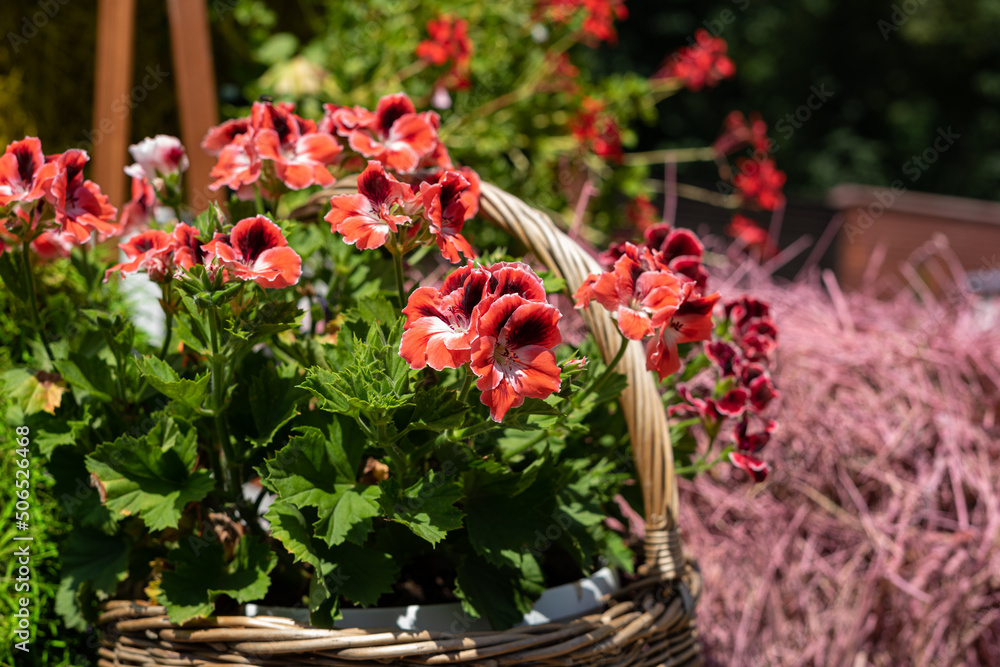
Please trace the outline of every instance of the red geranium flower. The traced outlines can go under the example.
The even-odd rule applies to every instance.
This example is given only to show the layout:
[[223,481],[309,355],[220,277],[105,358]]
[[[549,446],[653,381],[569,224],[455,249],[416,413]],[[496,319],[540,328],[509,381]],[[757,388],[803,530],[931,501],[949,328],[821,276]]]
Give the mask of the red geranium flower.
[[558,310],[549,304],[529,301],[517,295],[504,295],[492,302],[479,321],[478,330],[479,335],[472,350],[471,369],[479,378],[476,387],[482,391],[482,403],[490,408],[491,418],[499,423],[510,409],[521,405],[526,397],[545,398],[560,389],[560,371],[551,348],[562,342],[557,323],[561,316]]
[[138,178],[133,177],[131,183],[131,200],[123,205],[117,232],[123,234],[144,228],[150,219],[154,217],[157,201],[155,189],[148,179],[144,177]]
[[652,78],[678,78],[689,90],[698,91],[707,86],[714,87],[722,80],[735,75],[735,66],[726,54],[727,44],[722,38],[714,37],[706,30],[700,29],[695,32],[695,43],[689,46],[683,47],[666,59],[660,69]]
[[182,222],[177,225],[173,232],[173,239],[174,248],[173,261],[176,266],[183,269],[189,269],[197,265],[204,265],[207,255],[203,246],[203,242],[200,238],[198,230]]
[[283,144],[276,130],[266,128],[259,132],[256,139],[256,147],[261,158],[272,160],[276,163],[275,174],[291,190],[300,190],[315,184],[326,186],[336,181],[327,168],[343,149],[330,134],[315,132],[301,135]]
[[40,140],[34,137],[26,137],[22,140],[13,142],[7,146],[4,154],[0,158],[0,206],[5,206],[13,202],[29,203],[45,196],[47,188],[57,169],[56,162],[46,162],[41,146]]
[[172,236],[163,230],[148,230],[130,238],[127,242],[119,244],[119,248],[125,253],[129,261],[117,264],[106,270],[104,281],[108,280],[111,274],[116,272],[126,275],[145,270],[154,282],[163,282],[170,279],[173,267],[172,254],[174,246]]
[[529,266],[521,262],[499,262],[494,264],[487,269],[491,276],[488,288],[488,296],[495,298],[511,294],[520,296],[529,301],[546,302],[546,297],[543,282]]
[[69,257],[73,248],[77,245],[75,237],[70,234],[63,233],[52,230],[47,230],[43,232],[31,242],[31,248],[37,257],[43,261]]
[[116,229],[114,219],[118,210],[109,204],[108,199],[93,182],[83,178],[83,166],[90,159],[85,151],[71,148],[56,159],[56,172],[47,198],[55,206],[55,219],[63,232],[72,234],[80,244],[89,241],[91,230],[103,234],[113,234]]
[[596,155],[618,162],[624,157],[618,125],[613,115],[604,111],[604,102],[586,96],[581,103],[580,109],[570,124],[570,130],[581,146],[590,150]]
[[406,205],[414,198],[410,187],[386,173],[381,163],[377,161],[370,161],[367,167],[358,178],[358,194],[331,197],[332,208],[323,218],[331,224],[331,230],[343,235],[345,242],[355,245],[361,250],[378,248],[385,244],[390,232],[396,232],[398,225],[409,223],[412,219],[404,215],[392,213],[393,207]]
[[661,381],[678,370],[681,365],[677,346],[683,343],[709,340],[713,328],[712,311],[721,296],[717,293],[708,296],[694,295],[695,284],[689,282],[683,284],[680,303],[675,309],[662,309],[653,316],[653,326],[660,328],[656,335],[647,344],[647,369],[657,371]]
[[229,144],[222,149],[217,162],[210,172],[210,176],[218,180],[209,185],[210,189],[217,190],[224,186],[237,191],[256,182],[261,174],[261,161],[255,145],[254,137],[249,133],[239,135]]
[[416,49],[417,57],[435,66],[444,65],[450,61],[452,65],[449,71],[439,83],[442,87],[464,89],[469,86],[469,67],[473,50],[473,45],[467,34],[468,23],[464,20],[444,15],[427,23],[427,32],[431,39],[420,42]]
[[724,120],[723,131],[714,143],[713,146],[720,155],[726,155],[744,145],[750,145],[756,150],[768,154],[771,142],[767,135],[767,126],[758,113],[751,113],[749,122],[741,111],[732,111]]
[[239,221],[228,235],[217,234],[211,242],[203,246],[203,250],[213,253],[228,272],[244,280],[252,280],[265,288],[281,288],[296,284],[301,274],[301,257],[288,244],[279,227],[263,215]]
[[431,153],[437,144],[437,130],[426,114],[418,114],[412,102],[403,92],[381,98],[374,114],[363,123],[358,123],[348,136],[349,147],[366,157],[380,161],[387,167],[401,173],[409,173],[416,169],[422,157]]
[[674,310],[678,305],[681,296],[680,281],[671,272],[645,269],[640,260],[640,249],[631,244],[626,244],[625,254],[616,261],[613,271],[589,277],[574,295],[578,308],[585,307],[594,299],[615,316],[622,334],[632,340],[641,340],[654,332],[653,321],[655,314],[666,309]]
[[596,42],[604,41],[613,44],[617,42],[617,34],[614,27],[614,21],[627,19],[628,13],[623,0],[543,0],[538,4],[551,20],[561,23],[568,23],[573,17],[577,10],[583,10],[585,13],[582,25],[582,32]]
[[784,205],[785,198],[781,190],[786,181],[785,173],[777,169],[773,160],[767,159],[758,162],[742,157],[738,162],[739,173],[734,177],[734,184],[738,189],[745,203],[758,206],[766,210],[775,210],[780,206]]
[[444,257],[454,264],[460,261],[460,251],[467,258],[475,258],[475,253],[468,241],[462,236],[461,231],[465,221],[471,218],[478,206],[477,198],[469,182],[459,172],[447,171],[440,174],[437,183],[421,182],[419,191],[430,230],[434,234],[435,240]]
[[478,334],[479,305],[486,295],[491,276],[488,271],[474,266],[471,261],[466,266],[458,269],[447,278],[441,288],[421,287],[412,293],[403,312],[407,317],[399,353],[415,370],[429,365],[436,370],[447,368],[457,368],[470,360],[472,345]]
[[236,138],[250,132],[251,125],[249,116],[228,120],[210,129],[201,143],[202,149],[210,155],[217,156],[222,152],[225,147],[234,142]]

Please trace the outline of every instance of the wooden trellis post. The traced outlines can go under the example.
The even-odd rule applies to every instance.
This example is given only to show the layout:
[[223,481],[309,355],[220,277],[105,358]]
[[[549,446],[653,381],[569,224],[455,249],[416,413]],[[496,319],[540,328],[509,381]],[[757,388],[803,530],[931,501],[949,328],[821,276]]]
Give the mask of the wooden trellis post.
[[[99,0],[94,109],[94,126],[100,133],[92,144],[92,178],[99,183],[114,205],[121,206],[129,197],[128,183],[122,170],[131,161],[127,149],[130,143],[131,111],[130,97],[133,93],[135,18],[135,0]],[[190,167],[186,175],[188,202],[196,211],[202,210],[218,196],[207,189],[213,159],[201,151],[200,143],[207,130],[218,122],[218,109],[206,0],[167,0],[174,78],[182,141],[188,152]]]

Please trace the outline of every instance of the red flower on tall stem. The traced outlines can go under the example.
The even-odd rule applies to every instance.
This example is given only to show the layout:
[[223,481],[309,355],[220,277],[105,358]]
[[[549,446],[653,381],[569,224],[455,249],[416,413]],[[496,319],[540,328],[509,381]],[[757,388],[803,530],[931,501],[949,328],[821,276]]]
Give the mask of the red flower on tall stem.
[[689,46],[683,47],[667,58],[653,78],[678,78],[689,90],[698,91],[705,87],[713,87],[723,80],[735,75],[735,66],[726,54],[728,46],[723,38],[714,37],[706,30],[700,29],[695,32],[695,42]]
[[734,184],[739,191],[745,203],[758,206],[763,209],[772,211],[784,205],[785,201],[782,189],[786,181],[785,173],[777,169],[773,160],[767,159],[756,161],[745,158],[741,158],[737,163],[739,171],[734,178]]
[[468,36],[468,25],[465,20],[443,15],[436,19],[431,19],[426,26],[430,39],[420,42],[416,49],[416,56],[431,65],[440,66],[449,62],[453,65],[439,83],[446,88],[456,88],[463,89],[469,86],[469,69],[473,48],[472,43]]
[[301,257],[288,244],[279,227],[263,215],[239,221],[228,235],[217,234],[213,240],[201,248],[205,251],[213,253],[221,265],[232,275],[244,280],[252,280],[264,288],[281,288],[296,284],[301,276]]
[[525,397],[544,398],[560,389],[560,373],[552,348],[562,342],[557,323],[561,316],[558,310],[549,304],[529,301],[517,295],[504,295],[492,302],[479,321],[478,337],[472,351],[471,369],[478,377],[477,388],[482,391],[481,401],[490,408],[491,419],[500,423],[509,410],[523,404]]
[[582,100],[579,111],[570,123],[570,130],[580,145],[592,151],[597,156],[609,159],[614,162],[620,162],[623,158],[623,151],[619,128],[613,115],[605,111],[605,103],[590,97],[586,97]]
[[27,137],[8,145],[4,153],[0,158],[0,206],[5,206],[13,202],[29,203],[45,197],[47,188],[55,174],[57,167],[55,162],[46,162],[41,146],[40,140],[34,137]]
[[393,212],[394,207],[408,204],[414,198],[410,187],[386,173],[381,163],[377,161],[370,161],[367,167],[358,178],[358,194],[331,197],[331,209],[324,218],[331,226],[331,231],[342,234],[346,243],[355,245],[361,250],[378,248],[384,245],[390,232],[396,232],[399,225],[411,222],[411,217]]

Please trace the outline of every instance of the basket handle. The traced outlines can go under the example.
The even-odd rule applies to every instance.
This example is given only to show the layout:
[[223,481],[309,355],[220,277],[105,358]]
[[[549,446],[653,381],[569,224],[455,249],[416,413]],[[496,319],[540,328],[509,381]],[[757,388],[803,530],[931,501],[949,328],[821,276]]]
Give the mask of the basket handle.
[[[636,468],[644,499],[646,530],[646,569],[669,579],[679,578],[683,564],[681,545],[678,530],[678,495],[668,421],[657,385],[651,373],[646,370],[644,349],[641,342],[631,340],[618,368],[629,380],[621,398],[621,405],[628,425]],[[483,182],[481,186],[480,214],[527,246],[546,267],[564,280],[572,293],[583,283],[588,274],[604,270],[595,259],[556,226],[551,217],[496,186]],[[618,351],[621,338],[616,322],[604,308],[590,307],[581,312],[606,362],[610,362]]]

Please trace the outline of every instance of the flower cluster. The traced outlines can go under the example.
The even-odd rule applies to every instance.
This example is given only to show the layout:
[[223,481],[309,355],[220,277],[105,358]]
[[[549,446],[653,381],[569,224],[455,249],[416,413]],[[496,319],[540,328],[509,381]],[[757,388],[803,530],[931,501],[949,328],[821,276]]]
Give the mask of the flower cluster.
[[428,21],[427,30],[430,39],[420,42],[416,49],[416,56],[431,65],[440,66],[451,63],[447,73],[442,76],[435,85],[435,89],[455,89],[464,90],[470,88],[470,66],[473,46],[468,34],[468,23],[464,20],[444,15]]
[[767,125],[758,113],[751,113],[749,119],[740,111],[731,111],[724,120],[722,132],[713,144],[713,148],[721,155],[728,155],[745,146],[748,146],[767,155],[772,144],[767,133]]
[[582,101],[579,110],[570,123],[570,129],[573,136],[582,147],[600,157],[605,158],[617,163],[623,160],[623,150],[619,127],[614,116],[605,110],[604,103],[591,97],[585,97]]
[[216,233],[211,241],[206,243],[200,239],[198,230],[182,222],[171,231],[152,229],[137,234],[119,246],[129,259],[106,270],[105,281],[114,273],[125,275],[143,271],[155,282],[165,282],[177,277],[182,277],[184,271],[200,265],[213,270],[222,270],[225,282],[234,279],[255,282],[265,288],[281,288],[296,284],[301,274],[301,258],[288,244],[279,227],[263,215],[239,221],[228,234]]
[[757,161],[741,157],[737,162],[738,173],[734,177],[733,182],[740,194],[745,204],[756,206],[762,209],[773,211],[784,205],[785,199],[782,189],[786,181],[786,176],[784,172],[778,170],[773,159],[768,158]]
[[359,106],[343,107],[330,104],[325,105],[325,115],[319,126],[319,132],[334,134],[346,139],[349,147],[360,156],[381,162],[386,168],[401,174],[411,174],[419,168],[448,168],[452,166],[446,150],[438,140],[439,116],[434,112],[418,112],[409,97],[402,92],[383,97],[379,101],[374,112]]
[[333,164],[344,149],[330,132],[319,130],[316,123],[294,113],[294,104],[264,101],[253,104],[250,116],[229,120],[211,129],[202,142],[202,148],[210,154],[219,157],[210,175],[217,180],[209,186],[215,191],[225,186],[235,191],[241,199],[253,198],[253,186],[263,174],[262,189],[274,195],[281,185],[291,190],[298,190],[314,185],[329,186],[335,180],[328,167]]
[[547,303],[543,283],[526,264],[500,262],[485,269],[470,262],[449,275],[440,288],[420,287],[411,294],[404,312],[406,321],[399,353],[415,370],[429,365],[436,370],[459,367],[467,364],[478,379],[476,385],[482,393],[481,400],[489,408],[493,420],[500,422],[509,410],[522,404],[526,397],[545,398],[560,389],[560,373],[552,349],[562,341],[557,324],[561,316],[557,308]]
[[[97,185],[83,177],[83,168],[90,158],[84,150],[72,149],[60,154],[44,156],[39,138],[27,137],[7,146],[0,160],[0,207],[12,207],[13,218],[9,216],[4,231],[8,235],[8,225],[20,229],[19,238],[35,240],[42,234],[48,232],[47,238],[42,242],[53,251],[89,241],[93,232],[103,239],[117,234],[120,228],[115,221],[117,212]],[[48,228],[48,223],[53,221],[59,230]]]
[[348,139],[348,144],[362,156],[370,159],[357,181],[358,193],[331,197],[331,209],[325,217],[333,232],[341,234],[346,242],[364,250],[387,246],[393,252],[400,255],[419,245],[434,243],[449,262],[459,263],[463,254],[466,258],[475,258],[475,252],[462,233],[463,225],[478,212],[480,183],[477,174],[470,169],[453,165],[444,147],[437,139],[438,115],[432,112],[417,113],[411,101],[402,93],[380,99],[374,113],[360,107],[327,107],[327,115],[322,124]]
[[617,33],[614,27],[615,20],[623,20],[629,16],[623,0],[540,0],[537,7],[543,15],[557,23],[568,23],[573,19],[577,12],[582,10],[583,16],[581,31],[594,43],[605,42],[614,45],[617,41]]
[[705,29],[696,30],[694,43],[680,49],[665,60],[660,69],[652,78],[671,79],[679,79],[689,90],[698,91],[706,87],[713,87],[724,79],[731,77],[735,74],[735,65],[727,55],[727,44],[722,38],[714,37]]
[[764,481],[769,471],[768,464],[759,458],[758,453],[768,443],[777,423],[762,416],[778,395],[771,378],[777,341],[777,331],[767,303],[745,296],[725,303],[727,335],[705,343],[704,352],[712,366],[713,380],[708,385],[682,384],[677,385],[677,394],[684,402],[670,408],[671,416],[695,414],[709,433],[716,434],[726,418],[737,420],[732,432],[735,448],[728,456],[733,464],[743,469],[757,481]]
[[577,308],[585,308],[595,299],[615,317],[622,335],[630,340],[646,340],[647,369],[656,371],[662,380],[679,370],[681,363],[678,344],[708,340],[713,327],[712,312],[720,297],[718,293],[703,295],[707,279],[701,260],[704,250],[699,240],[688,230],[672,228],[666,224],[652,226],[646,233],[646,243],[638,246],[628,243],[612,248],[609,254],[616,255],[612,271],[590,275],[575,294]]

